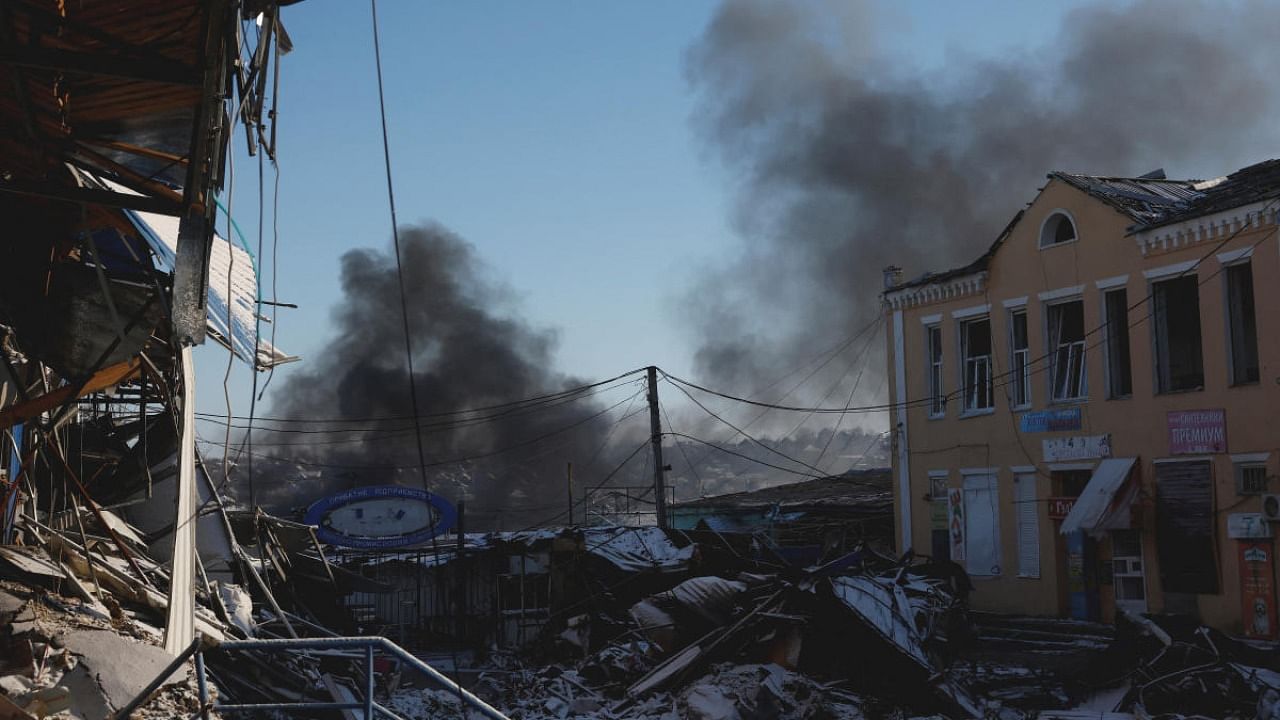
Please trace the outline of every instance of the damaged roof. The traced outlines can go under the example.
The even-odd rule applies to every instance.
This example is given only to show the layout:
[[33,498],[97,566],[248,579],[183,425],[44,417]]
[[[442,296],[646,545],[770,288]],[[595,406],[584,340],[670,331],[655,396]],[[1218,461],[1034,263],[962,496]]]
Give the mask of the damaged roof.
[[[1163,169],[1139,177],[1094,176],[1058,171],[1050,172],[1046,177],[1060,180],[1101,201],[1135,221],[1129,232],[1135,233],[1273,198],[1280,197],[1280,159],[1271,159],[1245,167],[1227,176],[1206,181],[1196,180],[1173,180],[1165,178]],[[1024,214],[1021,210],[1004,229],[985,253],[969,264],[940,272],[929,272],[886,289],[886,293],[948,280],[985,271],[995,253]]]
[[709,497],[681,503],[677,507],[687,508],[740,509],[744,510],[765,509],[777,506],[788,508],[803,507],[850,507],[883,509],[892,505],[891,472],[887,467],[851,472],[847,474],[768,487],[756,490]]
[[1079,189],[1132,218],[1137,223],[1146,224],[1154,221],[1168,213],[1187,206],[1201,195],[1194,180],[1168,180],[1161,170],[1142,177],[1133,178],[1081,175],[1057,171],[1049,173],[1048,178],[1058,179]]

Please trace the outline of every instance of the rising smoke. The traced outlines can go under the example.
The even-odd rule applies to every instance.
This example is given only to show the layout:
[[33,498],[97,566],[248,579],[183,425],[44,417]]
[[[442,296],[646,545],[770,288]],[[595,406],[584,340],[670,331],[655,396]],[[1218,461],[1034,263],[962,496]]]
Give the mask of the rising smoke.
[[[402,256],[419,407],[427,427],[423,436],[431,489],[450,499],[469,497],[468,512],[473,529],[535,521],[565,508],[565,460],[592,458],[601,446],[609,420],[597,398],[541,405],[533,412],[518,411],[477,424],[459,426],[455,412],[560,392],[584,383],[555,370],[556,333],[527,324],[516,311],[512,291],[490,279],[472,245],[437,224],[401,229]],[[279,482],[290,467],[273,467],[259,484],[265,504],[278,506],[309,502],[330,491],[361,485],[392,483],[420,486],[395,258],[390,250],[357,249],[346,253],[341,259],[342,298],[333,311],[333,337],[273,394],[270,416],[339,420],[310,427],[324,429],[344,428],[344,433],[306,435],[299,445],[273,448],[275,456],[287,456],[319,476],[300,483]],[[491,457],[458,463],[444,462],[514,448]],[[529,445],[530,440],[572,426],[572,430]],[[278,433],[256,433],[273,441]]]
[[[1275,121],[1274,69],[1280,59],[1280,6],[1267,3],[1205,3],[1188,0],[1148,0],[1128,4],[1100,3],[1071,12],[1048,46],[992,60],[953,58],[943,77],[910,70],[910,51],[889,52],[877,45],[892,29],[866,5],[735,0],[723,3],[686,58],[686,71],[697,96],[695,129],[737,182],[736,228],[744,241],[739,255],[696,282],[686,305],[702,309],[692,323],[700,375],[730,388],[760,388],[781,368],[791,367],[876,318],[883,266],[902,265],[910,277],[967,263],[977,257],[1052,170],[1131,176],[1165,166],[1171,175],[1216,176],[1274,155],[1280,127]],[[881,367],[874,382],[865,381],[854,402],[883,402]],[[870,355],[881,365],[884,352],[877,346]]]

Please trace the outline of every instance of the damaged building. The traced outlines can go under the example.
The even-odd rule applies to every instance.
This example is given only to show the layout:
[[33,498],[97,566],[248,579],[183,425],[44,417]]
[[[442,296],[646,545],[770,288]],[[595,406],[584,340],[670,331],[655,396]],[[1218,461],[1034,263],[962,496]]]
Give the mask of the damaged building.
[[1273,372],[1280,350],[1269,324],[1276,276],[1280,161],[1269,160],[1208,181],[1167,179],[1161,170],[1132,179],[1053,172],[1026,209],[1017,214],[984,255],[967,266],[903,281],[896,267],[885,272],[884,307],[892,328],[887,343],[893,405],[895,518],[901,547],[959,563],[973,579],[972,605],[983,610],[1109,621],[1124,612],[1183,613],[1229,633],[1272,641],[1277,637],[1274,542],[1277,459],[1271,421],[1280,391]]

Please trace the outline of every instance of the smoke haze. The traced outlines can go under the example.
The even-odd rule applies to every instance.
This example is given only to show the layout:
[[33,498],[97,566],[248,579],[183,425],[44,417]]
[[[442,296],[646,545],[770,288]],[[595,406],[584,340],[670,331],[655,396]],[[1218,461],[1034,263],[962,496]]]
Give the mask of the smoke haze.
[[[739,391],[764,386],[780,368],[791,368],[876,318],[883,266],[902,265],[908,277],[965,264],[979,255],[1052,170],[1132,176],[1164,166],[1171,175],[1218,176],[1276,154],[1274,72],[1279,56],[1280,5],[1153,0],[1119,6],[1101,3],[1071,12],[1049,46],[995,60],[953,61],[943,77],[921,75],[875,45],[887,28],[867,5],[736,0],[723,3],[686,58],[686,72],[697,99],[693,127],[735,180],[735,227],[742,238],[741,253],[699,279],[683,304],[698,309],[691,324],[699,376]],[[883,379],[883,340],[872,352],[875,381],[864,380],[853,402],[874,403]],[[843,371],[844,361],[833,363],[828,374]]]

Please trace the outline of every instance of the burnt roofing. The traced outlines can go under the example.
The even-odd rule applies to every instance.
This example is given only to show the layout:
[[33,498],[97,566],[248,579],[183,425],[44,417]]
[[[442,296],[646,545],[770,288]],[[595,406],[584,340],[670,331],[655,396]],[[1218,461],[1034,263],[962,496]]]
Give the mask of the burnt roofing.
[[778,506],[785,507],[810,506],[877,508],[892,504],[891,472],[887,467],[851,472],[841,475],[768,487],[756,490],[715,496],[679,503],[680,508],[740,509],[745,510]]
[[[1131,233],[1150,229],[1280,196],[1280,159],[1271,159],[1241,169],[1225,177],[1210,181],[1172,180],[1149,176],[1133,178],[1085,175],[1056,171],[1048,174],[1048,178],[1062,180],[1134,219],[1134,225],[1129,228]],[[890,288],[886,292],[925,285],[985,270],[991,258],[1024,213],[1019,212],[985,253],[973,262],[964,266],[940,272],[930,272]]]
[[1059,179],[1100,200],[1130,217],[1136,222],[1144,225],[1157,220],[1166,214],[1184,207],[1195,200],[1201,194],[1195,189],[1196,181],[1149,178],[1131,178],[1082,175],[1063,172],[1052,172],[1047,176],[1051,179]]
[[1142,224],[1133,230],[1144,230],[1223,211],[1280,196],[1280,159],[1270,159],[1241,169],[1221,179],[1207,183],[1199,183],[1196,195],[1191,201],[1170,210],[1153,221]]

